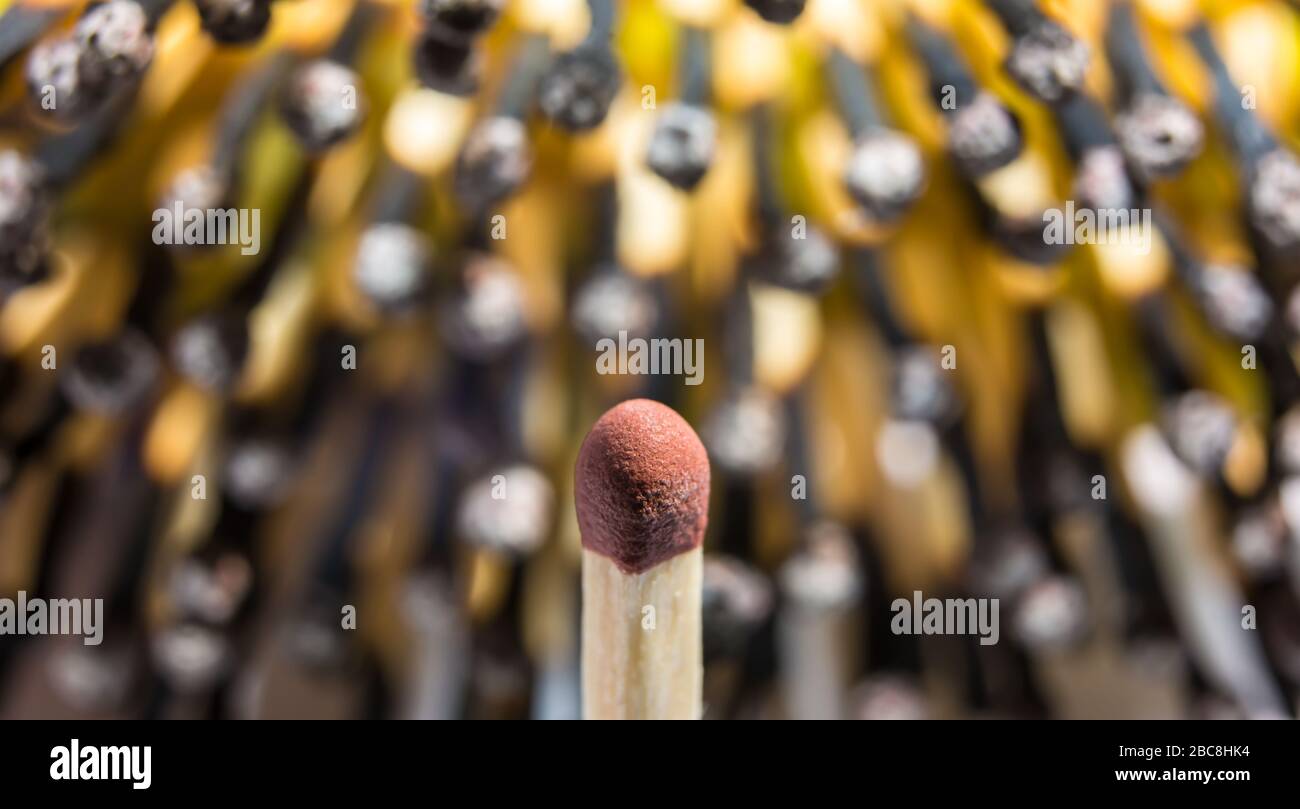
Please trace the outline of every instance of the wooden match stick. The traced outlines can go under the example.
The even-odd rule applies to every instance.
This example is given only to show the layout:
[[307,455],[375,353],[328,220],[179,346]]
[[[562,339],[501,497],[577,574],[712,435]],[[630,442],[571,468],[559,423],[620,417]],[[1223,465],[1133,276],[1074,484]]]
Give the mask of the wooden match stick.
[[673,410],[654,401],[641,399],[625,401],[606,412],[591,429],[578,454],[575,485],[576,512],[583,543],[582,677],[584,718],[592,719],[698,719],[701,714],[702,672],[702,542],[706,527],[710,477],[707,453],[693,429]]

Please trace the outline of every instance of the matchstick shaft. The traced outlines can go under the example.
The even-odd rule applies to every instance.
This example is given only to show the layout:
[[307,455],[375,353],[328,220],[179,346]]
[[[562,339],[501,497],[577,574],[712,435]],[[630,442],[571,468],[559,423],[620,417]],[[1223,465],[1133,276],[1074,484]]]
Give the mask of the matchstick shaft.
[[701,595],[702,591],[702,551],[698,546],[639,574],[625,574],[612,560],[588,550],[583,551],[582,667],[583,714],[586,719],[698,719],[701,713],[702,671]]

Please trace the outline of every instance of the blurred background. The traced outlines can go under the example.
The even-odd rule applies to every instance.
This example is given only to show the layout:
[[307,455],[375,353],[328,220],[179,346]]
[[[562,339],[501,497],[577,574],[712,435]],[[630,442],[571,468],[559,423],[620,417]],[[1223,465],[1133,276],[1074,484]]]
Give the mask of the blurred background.
[[[1283,0],[747,0],[108,0],[0,0],[0,598],[104,598],[102,645],[73,636],[0,636],[0,717],[319,718],[577,718],[580,542],[571,497],[579,442],[602,411],[628,397],[652,397],[673,406],[701,433],[713,466],[705,577],[705,718],[1294,717],[1300,688],[1300,298],[1292,295],[1300,233],[1300,15]],[[923,597],[998,599],[1000,636],[895,634],[891,602]],[[702,374],[600,374],[597,340],[618,335],[703,341]]]

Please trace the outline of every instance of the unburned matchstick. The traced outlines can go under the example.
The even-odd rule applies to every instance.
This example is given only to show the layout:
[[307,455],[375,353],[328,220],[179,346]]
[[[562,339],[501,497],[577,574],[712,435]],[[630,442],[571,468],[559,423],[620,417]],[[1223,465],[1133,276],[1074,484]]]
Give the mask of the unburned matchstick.
[[583,547],[582,673],[584,716],[589,719],[693,719],[700,718],[702,682],[702,542],[706,528],[710,478],[707,453],[692,428],[672,409],[650,400],[628,400],[607,411],[592,428],[580,449],[575,476],[575,503]]

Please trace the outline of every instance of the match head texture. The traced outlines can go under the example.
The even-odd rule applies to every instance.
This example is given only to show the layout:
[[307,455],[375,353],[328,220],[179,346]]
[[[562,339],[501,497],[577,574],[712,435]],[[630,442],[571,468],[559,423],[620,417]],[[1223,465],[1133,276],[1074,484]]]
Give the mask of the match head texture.
[[611,559],[624,573],[638,574],[701,544],[706,529],[710,479],[709,461],[704,447],[694,430],[673,409],[652,400],[627,400],[609,410],[593,425],[580,450],[576,468],[575,495],[577,516],[584,548]]

